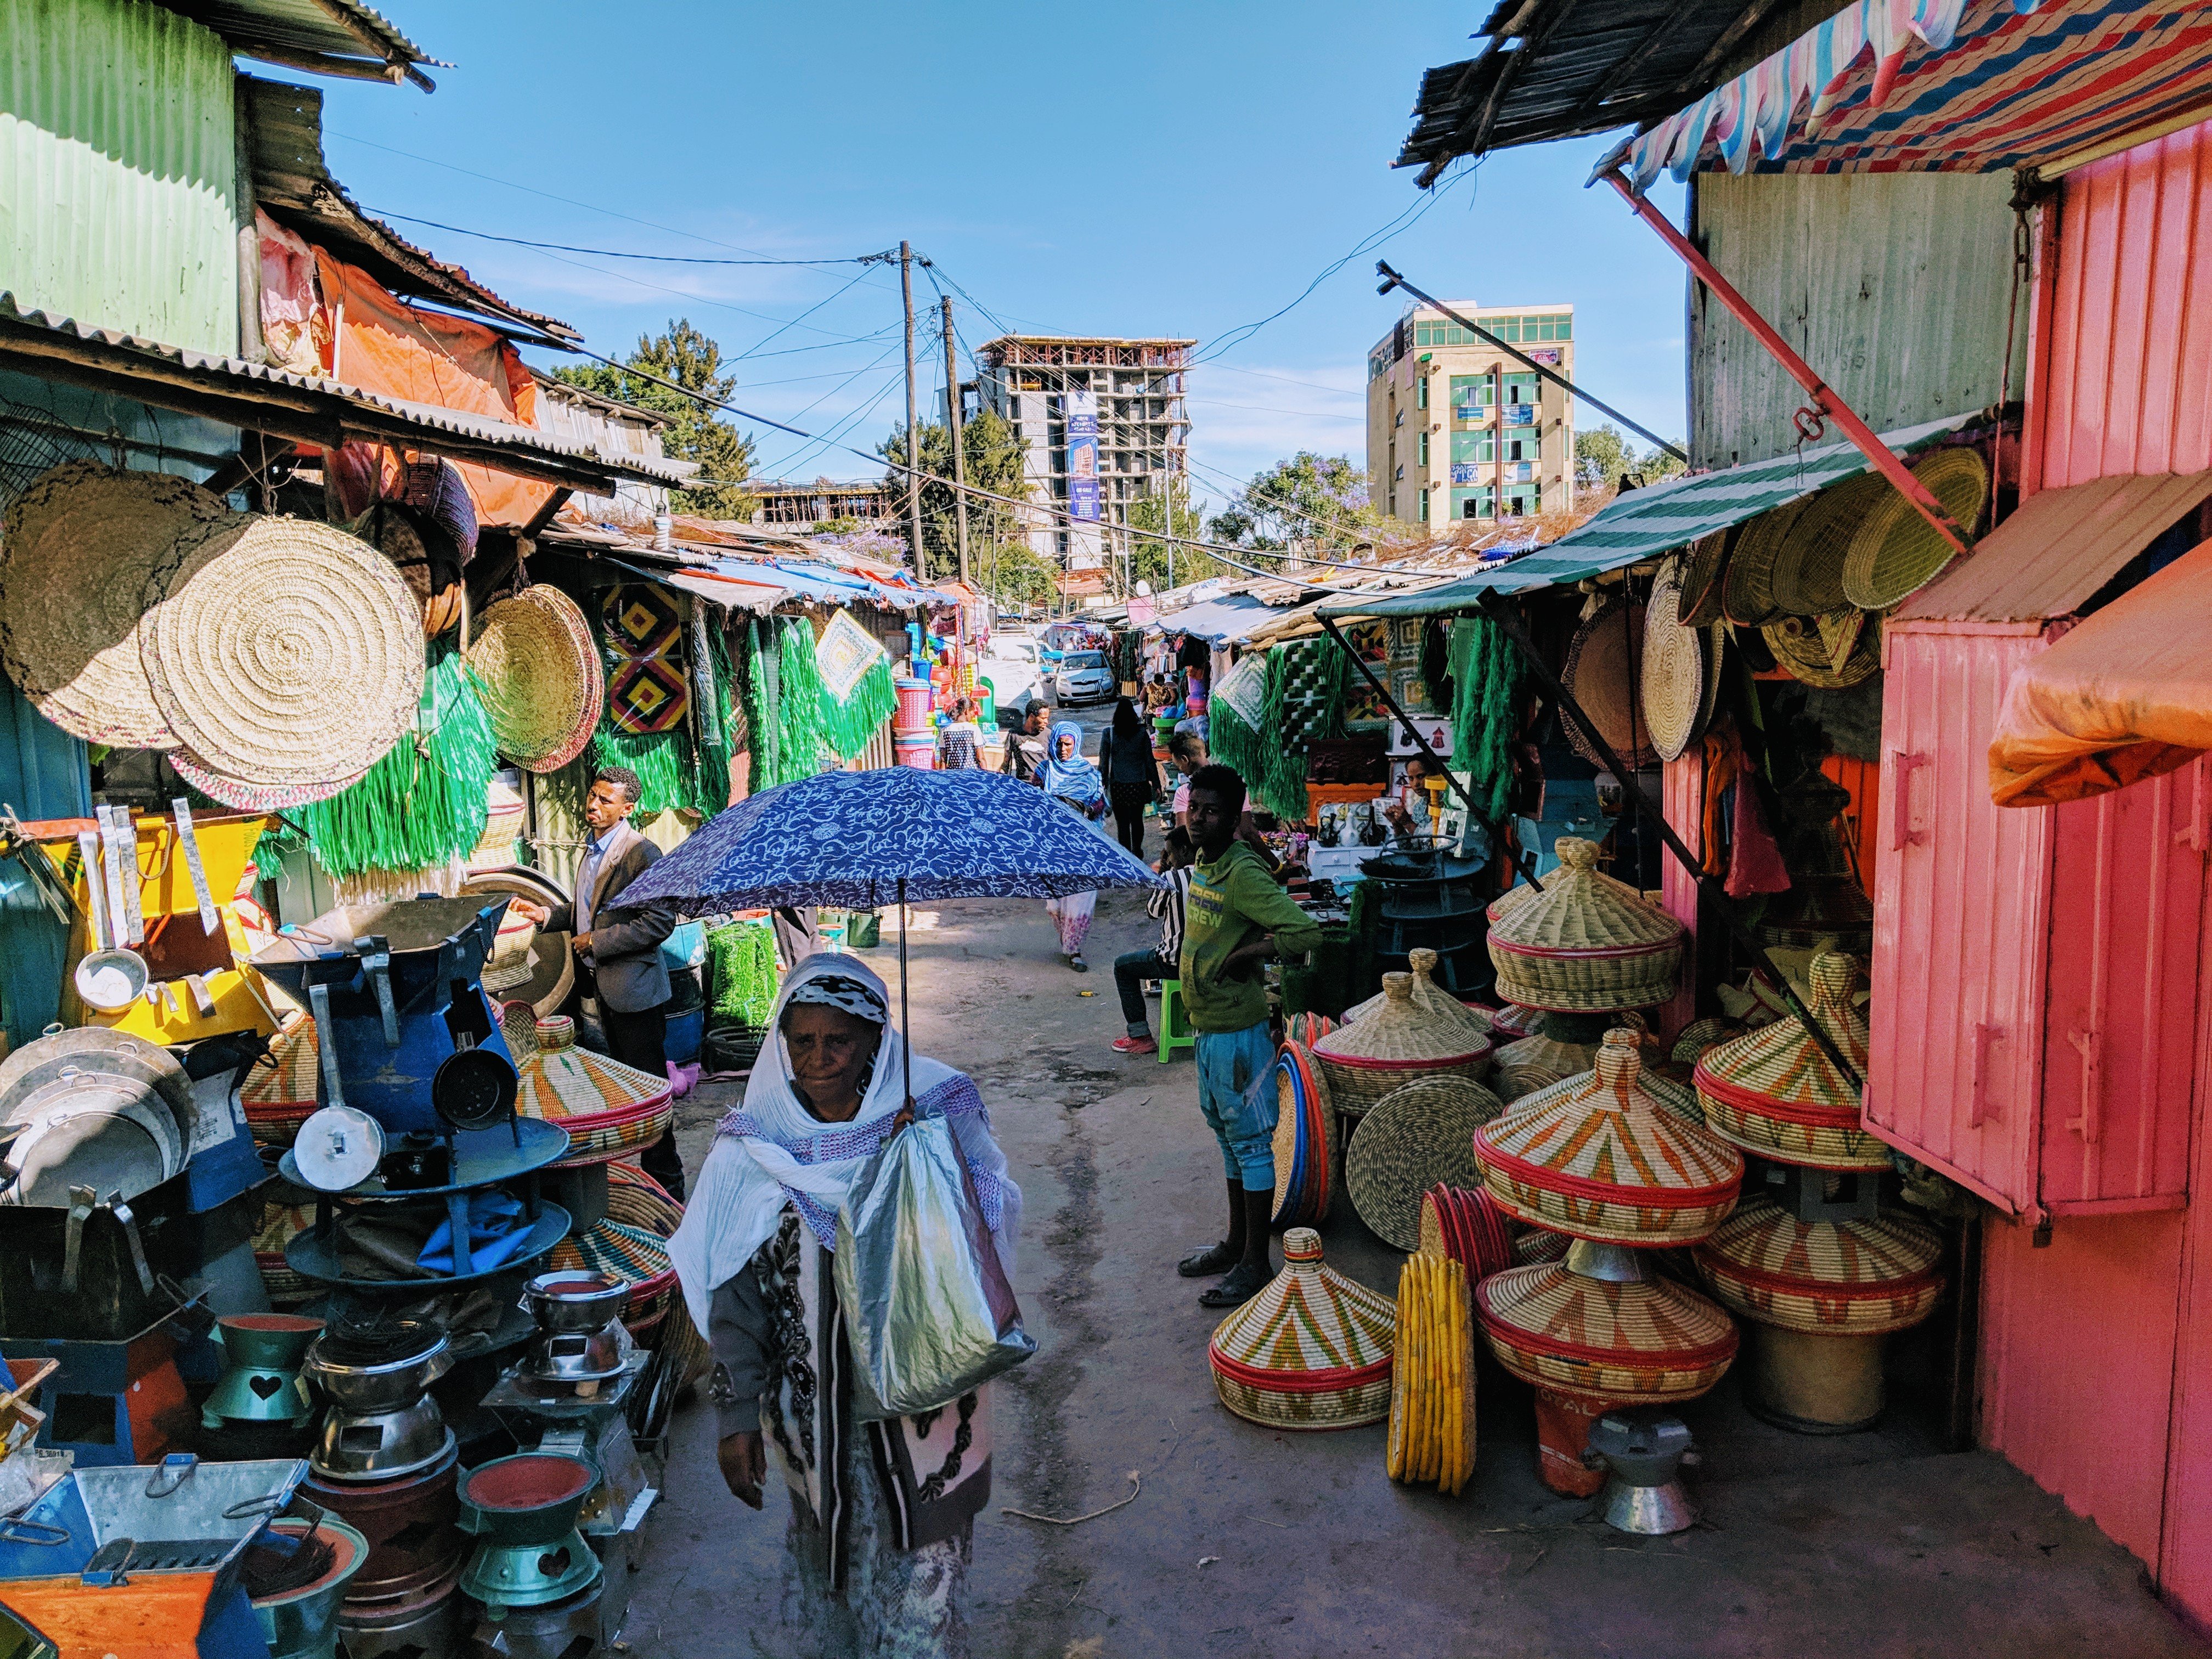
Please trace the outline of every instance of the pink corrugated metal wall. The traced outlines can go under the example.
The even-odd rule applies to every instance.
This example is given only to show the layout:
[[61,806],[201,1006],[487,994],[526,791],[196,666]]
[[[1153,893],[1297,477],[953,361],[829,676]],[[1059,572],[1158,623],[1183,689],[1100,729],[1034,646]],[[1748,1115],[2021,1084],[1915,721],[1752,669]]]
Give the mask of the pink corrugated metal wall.
[[[1686,929],[1693,945],[1686,954],[1682,986],[1673,1000],[1657,1012],[1662,1031],[1670,1036],[1697,1017],[1694,964],[1699,899],[1694,877],[1670,855],[1662,860],[1661,890],[1662,906]],[[1705,771],[1702,744],[1694,744],[1681,757],[1665,765],[1662,774],[1662,808],[1668,823],[1674,827],[1692,852],[1703,857],[1702,827]]]

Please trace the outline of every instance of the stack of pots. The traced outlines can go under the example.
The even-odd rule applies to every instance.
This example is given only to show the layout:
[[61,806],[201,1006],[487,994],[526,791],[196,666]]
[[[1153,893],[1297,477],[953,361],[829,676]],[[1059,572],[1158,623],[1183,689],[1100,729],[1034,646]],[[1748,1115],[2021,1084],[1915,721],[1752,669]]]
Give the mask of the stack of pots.
[[[1753,1332],[1749,1405],[1765,1419],[1803,1432],[1844,1433],[1869,1426],[1883,1411],[1883,1338],[1924,1320],[1942,1292],[1941,1237],[1923,1222],[1878,1210],[1878,1181],[1890,1165],[1889,1149],[1864,1129],[1858,1092],[1794,1017],[1706,1049],[1692,1079],[1707,1121],[1718,1133],[1762,1158],[1796,1168],[1799,1200],[1788,1206],[1763,1200],[1747,1203],[1698,1250],[1698,1260],[1715,1295],[1751,1324]],[[1858,970],[1853,957],[1833,951],[1816,957],[1810,966],[1810,1013],[1862,1078],[1868,1064],[1868,1024],[1852,1003]],[[1866,1185],[1867,1198],[1839,1219],[1822,1215],[1823,1204],[1845,1183]]]
[[1540,1476],[1553,1491],[1582,1497],[1596,1492],[1604,1477],[1583,1463],[1591,1425],[1614,1406],[1670,1404],[1698,1397],[1716,1384],[1735,1358],[1738,1335],[1726,1313],[1705,1297],[1651,1273],[1645,1253],[1705,1240],[1735,1206],[1745,1164],[1737,1149],[1669,1107],[1646,1085],[1636,1031],[1620,1027],[1607,1033],[1592,1072],[1540,1091],[1474,1133],[1474,1151],[1492,1200],[1517,1220],[1574,1238],[1563,1261],[1508,1268],[1480,1282],[1476,1308],[1487,1344],[1505,1369],[1536,1387]]
[[928,678],[896,678],[894,683],[896,696],[893,741],[897,763],[922,769],[935,769],[936,738],[933,724],[933,688]]

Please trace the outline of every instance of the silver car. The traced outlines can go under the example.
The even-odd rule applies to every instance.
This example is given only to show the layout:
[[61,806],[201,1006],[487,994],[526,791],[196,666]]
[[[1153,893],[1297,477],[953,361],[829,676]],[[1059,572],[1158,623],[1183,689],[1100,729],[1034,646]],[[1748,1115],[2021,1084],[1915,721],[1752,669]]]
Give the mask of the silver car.
[[1116,686],[1103,652],[1081,651],[1066,654],[1053,678],[1056,700],[1063,706],[1109,700],[1115,695]]

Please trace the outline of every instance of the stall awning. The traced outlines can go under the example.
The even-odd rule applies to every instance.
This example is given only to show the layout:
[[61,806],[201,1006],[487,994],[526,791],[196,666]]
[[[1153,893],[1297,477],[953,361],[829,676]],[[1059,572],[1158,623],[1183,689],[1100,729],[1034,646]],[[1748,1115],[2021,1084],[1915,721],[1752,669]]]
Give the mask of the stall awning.
[[1284,613],[1247,595],[1234,594],[1202,603],[1159,617],[1157,625],[1163,633],[1192,635],[1220,647],[1248,638],[1253,630]]
[[2095,613],[2018,671],[2008,687],[1990,752],[1991,794],[1997,805],[2034,806],[2083,799],[2179,769],[2212,746],[2212,542],[2199,546]]
[[[1472,575],[1419,592],[1387,599],[1348,599],[1323,604],[1318,614],[1325,618],[1431,616],[1473,610],[1485,590],[1508,594],[1577,581],[1647,561],[1867,471],[1867,457],[1850,442],[1840,442],[1711,473],[1685,477],[1625,493],[1561,539]],[[1964,414],[1880,434],[1884,444],[1899,455],[1910,455],[1955,432],[1974,416]]]

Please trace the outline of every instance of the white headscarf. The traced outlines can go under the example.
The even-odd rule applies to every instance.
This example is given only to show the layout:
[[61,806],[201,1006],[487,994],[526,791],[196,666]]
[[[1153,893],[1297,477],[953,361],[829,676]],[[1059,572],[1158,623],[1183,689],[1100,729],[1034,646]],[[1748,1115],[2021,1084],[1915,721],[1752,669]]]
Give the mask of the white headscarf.
[[[902,1108],[905,1097],[904,1041],[887,1018],[860,1109],[850,1121],[827,1124],[811,1113],[794,1091],[781,1020],[796,989],[817,979],[842,975],[870,988],[888,1010],[889,994],[880,978],[854,956],[822,953],[806,957],[788,974],[769,1015],[769,1034],[751,1073],[742,1108],[724,1121],[668,1249],[693,1318],[702,1333],[708,1329],[712,1292],[743,1268],[775,1231],[791,1192],[805,1194],[834,1213],[869,1152],[802,1162],[806,1143],[854,1138],[873,1146],[875,1137],[854,1137],[854,1132],[885,1122]],[[981,1112],[954,1112],[949,1120],[964,1159],[981,1188],[994,1182],[1001,1219],[993,1236],[1011,1278],[1022,1199]],[[949,1083],[968,1083],[959,1072],[918,1054],[911,1057],[912,1090],[917,1103]]]

